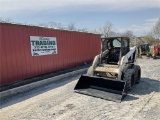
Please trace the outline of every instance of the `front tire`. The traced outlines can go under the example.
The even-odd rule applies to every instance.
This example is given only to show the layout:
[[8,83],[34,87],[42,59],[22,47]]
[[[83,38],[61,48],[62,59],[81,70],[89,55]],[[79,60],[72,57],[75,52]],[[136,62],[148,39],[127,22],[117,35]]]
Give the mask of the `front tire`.
[[131,90],[134,83],[134,69],[127,69],[124,74],[124,76],[123,80],[126,81],[127,85],[127,89],[130,90]]

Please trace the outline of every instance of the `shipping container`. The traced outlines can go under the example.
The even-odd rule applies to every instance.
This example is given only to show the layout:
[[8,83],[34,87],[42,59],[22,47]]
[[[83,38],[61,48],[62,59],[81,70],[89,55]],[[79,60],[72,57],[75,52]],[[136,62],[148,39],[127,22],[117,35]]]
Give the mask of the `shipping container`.
[[25,79],[43,74],[77,66],[87,62],[91,62],[94,59],[95,55],[99,54],[101,45],[100,36],[101,35],[88,33],[72,31],[54,29],[52,28],[48,28],[33,26],[5,23],[0,23],[0,81],[1,85],[2,85]]

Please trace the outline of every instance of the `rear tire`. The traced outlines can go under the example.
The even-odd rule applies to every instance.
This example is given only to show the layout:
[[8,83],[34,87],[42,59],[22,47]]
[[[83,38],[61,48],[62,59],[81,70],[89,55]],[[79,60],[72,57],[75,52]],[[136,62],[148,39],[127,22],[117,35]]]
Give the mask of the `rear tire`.
[[126,81],[127,85],[127,89],[130,90],[131,90],[134,83],[134,69],[127,69],[124,74],[124,76],[123,80]]
[[153,59],[156,59],[156,56],[154,54]]
[[141,77],[141,69],[139,65],[134,65],[135,73],[135,82],[137,85],[140,81]]

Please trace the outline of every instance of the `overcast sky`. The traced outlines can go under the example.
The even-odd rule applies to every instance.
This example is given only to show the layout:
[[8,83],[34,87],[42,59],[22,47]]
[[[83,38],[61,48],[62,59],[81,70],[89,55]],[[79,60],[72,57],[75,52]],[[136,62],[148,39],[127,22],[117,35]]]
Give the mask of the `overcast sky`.
[[80,28],[95,29],[101,26],[107,21],[109,21],[113,23],[115,28],[116,28],[117,32],[123,32],[127,30],[132,30],[136,35],[140,36],[148,33],[151,29],[151,28],[160,17],[160,0],[0,0],[0,13],[1,19],[3,19],[10,18],[12,22],[24,23],[33,24],[37,25],[41,23],[56,22],[61,23],[65,26],[66,26],[71,23],[74,23],[77,28]]

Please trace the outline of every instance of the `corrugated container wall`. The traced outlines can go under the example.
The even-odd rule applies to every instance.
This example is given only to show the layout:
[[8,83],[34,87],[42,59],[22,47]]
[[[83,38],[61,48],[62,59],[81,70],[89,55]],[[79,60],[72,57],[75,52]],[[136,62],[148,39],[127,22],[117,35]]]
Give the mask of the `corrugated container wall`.
[[[24,79],[43,74],[72,67],[83,64],[83,63],[92,61],[94,59],[95,55],[99,54],[100,50],[100,35],[78,32],[61,30],[32,26],[20,25],[4,23],[0,23],[0,81],[1,85],[7,84],[13,82],[20,80],[24,80]],[[31,51],[30,35],[31,36],[56,37],[58,54],[48,55],[36,56],[32,56]]]

